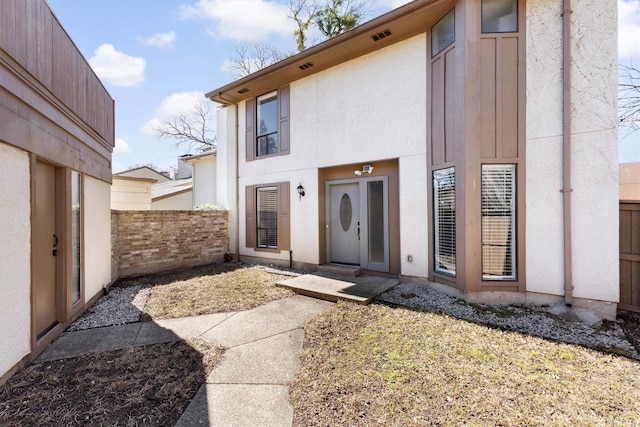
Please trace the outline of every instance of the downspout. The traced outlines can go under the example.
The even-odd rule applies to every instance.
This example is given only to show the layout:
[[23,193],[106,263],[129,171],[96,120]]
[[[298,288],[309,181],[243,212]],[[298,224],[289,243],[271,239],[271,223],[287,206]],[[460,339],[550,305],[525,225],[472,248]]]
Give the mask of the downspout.
[[240,243],[239,220],[239,205],[240,203],[239,192],[239,139],[238,135],[239,129],[238,116],[239,118],[238,109],[238,104],[223,97],[221,92],[217,93],[218,98],[222,99],[230,105],[234,105],[235,123],[235,145],[235,194],[235,211],[237,216],[236,221],[235,236],[236,234],[236,261],[240,261]]
[[571,0],[563,0],[563,112],[563,188],[564,244],[564,271],[565,293],[565,303],[567,307],[571,307],[573,298],[572,255],[572,251],[571,194],[573,190],[571,180],[571,71]]

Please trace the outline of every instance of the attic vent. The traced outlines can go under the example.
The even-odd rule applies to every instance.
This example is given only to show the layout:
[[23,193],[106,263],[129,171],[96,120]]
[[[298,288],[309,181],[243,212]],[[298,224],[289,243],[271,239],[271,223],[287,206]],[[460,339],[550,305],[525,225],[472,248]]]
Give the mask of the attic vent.
[[381,32],[371,36],[374,41],[378,41],[392,34],[391,30],[388,29]]
[[299,66],[300,71],[301,70],[305,70],[314,66],[314,64],[310,62],[304,64]]
[[250,89],[244,88],[243,88],[239,90],[238,91],[239,94],[244,94],[250,91],[248,90]]

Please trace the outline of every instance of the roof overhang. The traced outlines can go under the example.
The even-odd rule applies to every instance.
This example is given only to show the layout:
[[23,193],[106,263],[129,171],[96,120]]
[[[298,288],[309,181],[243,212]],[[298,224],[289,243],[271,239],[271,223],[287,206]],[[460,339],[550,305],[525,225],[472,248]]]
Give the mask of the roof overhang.
[[258,96],[285,84],[301,79],[340,64],[425,32],[455,4],[457,0],[415,0],[348,31],[258,71],[212,91],[206,94],[207,98],[224,105],[234,104],[249,98]]

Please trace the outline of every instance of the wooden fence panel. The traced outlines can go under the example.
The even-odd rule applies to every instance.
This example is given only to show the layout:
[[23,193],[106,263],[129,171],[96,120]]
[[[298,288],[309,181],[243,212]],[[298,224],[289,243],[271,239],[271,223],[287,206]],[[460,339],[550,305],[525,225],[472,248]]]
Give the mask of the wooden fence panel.
[[620,256],[620,302],[617,307],[624,310],[640,312],[640,202],[626,202],[620,204],[619,240]]

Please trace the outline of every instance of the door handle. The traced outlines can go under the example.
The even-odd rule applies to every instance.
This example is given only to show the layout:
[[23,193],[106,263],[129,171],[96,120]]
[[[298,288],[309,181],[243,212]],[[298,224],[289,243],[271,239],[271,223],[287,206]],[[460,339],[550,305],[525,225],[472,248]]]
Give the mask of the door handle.
[[53,234],[54,242],[53,247],[55,248],[57,245],[59,241],[59,240],[56,234]]
[[360,223],[358,220],[357,225],[357,230],[358,240],[360,240]]

